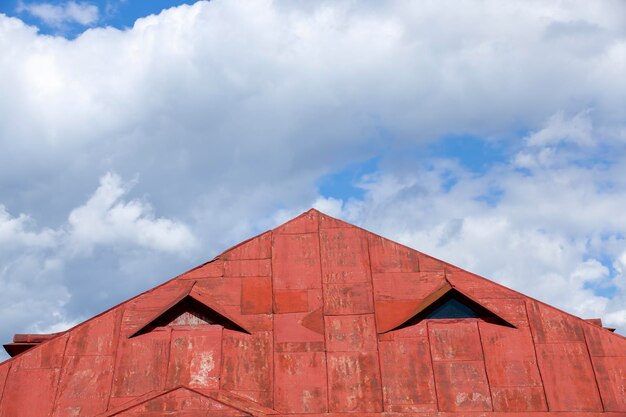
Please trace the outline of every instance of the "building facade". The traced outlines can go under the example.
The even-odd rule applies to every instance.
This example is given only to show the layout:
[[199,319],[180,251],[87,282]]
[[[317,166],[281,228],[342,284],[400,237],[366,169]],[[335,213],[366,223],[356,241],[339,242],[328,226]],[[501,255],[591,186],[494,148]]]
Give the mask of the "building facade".
[[70,329],[56,335],[18,335],[6,349],[16,356],[0,365],[0,417],[122,417],[169,417],[339,415],[416,417],[453,416],[517,417],[522,416],[626,416],[626,339],[594,322],[583,320],[466,271],[311,209],[289,222],[231,248],[210,261]]

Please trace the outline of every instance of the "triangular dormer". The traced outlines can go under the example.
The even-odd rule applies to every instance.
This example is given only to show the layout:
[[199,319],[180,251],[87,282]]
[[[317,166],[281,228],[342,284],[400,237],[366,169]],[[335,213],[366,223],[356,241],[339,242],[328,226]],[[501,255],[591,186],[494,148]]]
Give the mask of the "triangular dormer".
[[408,327],[427,319],[439,320],[444,319],[479,319],[496,324],[515,328],[515,326],[469,296],[454,287],[447,281],[444,285],[424,299],[399,323],[384,329],[380,329],[379,332],[383,333]]
[[227,329],[250,334],[252,333],[246,329],[224,313],[220,312],[217,307],[210,305],[203,294],[195,290],[191,289],[177,298],[139,327],[139,329],[130,335],[129,338],[135,337],[149,332],[160,327],[190,327],[199,330],[206,326],[221,326]]

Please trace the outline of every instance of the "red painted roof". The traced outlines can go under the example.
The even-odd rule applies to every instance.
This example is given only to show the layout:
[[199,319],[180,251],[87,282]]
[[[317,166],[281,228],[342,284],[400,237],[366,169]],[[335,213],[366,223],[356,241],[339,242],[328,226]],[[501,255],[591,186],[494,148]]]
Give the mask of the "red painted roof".
[[[234,247],[212,260],[52,338],[21,338],[35,346],[0,365],[0,417],[85,416],[281,416],[302,414],[374,416],[391,412],[395,416],[614,416],[626,416],[626,338],[456,267],[311,209],[285,224]],[[472,318],[444,318],[456,309],[464,310]]]

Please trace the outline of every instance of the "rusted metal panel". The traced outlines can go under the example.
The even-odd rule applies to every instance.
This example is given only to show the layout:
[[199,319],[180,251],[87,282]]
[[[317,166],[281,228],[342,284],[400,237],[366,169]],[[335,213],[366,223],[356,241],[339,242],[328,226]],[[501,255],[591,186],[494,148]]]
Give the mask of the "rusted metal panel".
[[414,300],[421,301],[435,291],[443,286],[445,282],[445,276],[443,272],[400,272],[396,273],[375,273],[372,275],[375,300],[390,300],[394,301],[401,300]]
[[[256,391],[273,392],[273,345],[271,332],[259,332],[249,335],[224,329],[223,336],[220,388],[231,391]],[[262,404],[268,406],[272,404]]]
[[400,324],[406,321],[410,317],[414,315],[421,303],[420,301],[410,300],[399,300],[395,301],[375,301],[375,314],[377,329],[378,333],[384,333],[394,329]]
[[224,261],[224,277],[239,277],[262,276],[271,276],[271,259],[252,259],[250,260],[242,260]]
[[25,368],[61,368],[63,361],[63,356],[68,337],[67,333],[58,336],[43,343],[19,356],[15,361],[14,367]]
[[361,230],[354,228],[337,228],[321,230],[319,235],[320,243],[323,283],[348,284],[370,282],[371,278],[368,250],[368,245],[367,238]]
[[384,412],[416,412],[435,411],[437,407],[437,399],[435,393],[435,388],[432,365],[427,337],[418,337],[416,338],[405,338],[392,341],[385,341],[379,343],[383,392]]
[[537,358],[550,411],[602,411],[602,406],[592,367],[585,343],[568,342],[564,343],[536,344]]
[[325,342],[284,342],[282,343],[275,343],[274,347],[276,352],[325,352]]
[[419,270],[423,272],[430,271],[445,271],[456,270],[459,268],[454,267],[443,262],[435,258],[422,253],[418,252],[418,256]]
[[140,416],[145,417],[164,417],[168,416],[183,417],[231,417],[250,416],[250,414],[219,401],[194,391],[183,388],[177,389],[154,396],[145,400],[141,399],[128,406],[122,406],[119,410],[106,414],[106,417]]
[[221,390],[219,391],[206,393],[211,397],[225,404],[237,409],[247,412],[256,416],[263,417],[264,415],[277,414],[272,408],[261,405],[261,400],[251,400],[249,396],[238,393],[246,391],[227,391]]
[[[249,416],[249,414],[232,408],[213,399],[198,395],[195,393],[184,390],[180,390],[158,397],[136,406],[129,410],[115,415],[118,416],[133,416],[152,417],[170,415],[174,412],[188,411],[196,411],[187,415],[192,416],[213,417],[228,417]],[[174,415],[178,416],[179,412]]]
[[182,385],[194,388],[219,389],[220,385],[222,337],[223,330],[222,326],[208,326],[200,331],[196,330],[172,330],[171,341],[166,387],[170,388]]
[[240,307],[242,298],[242,283],[246,278],[228,276],[228,277],[199,280],[194,287],[195,290],[201,291],[210,302],[219,306],[235,306]]
[[469,319],[461,320],[432,320],[428,322],[428,332],[438,399],[439,409],[443,411],[489,411],[493,409],[480,340],[477,320]]
[[377,341],[375,320],[373,315],[352,315],[348,316],[325,316],[325,330],[327,351],[331,352],[346,351],[377,351]]
[[239,397],[244,399],[249,400],[258,406],[272,407],[274,402],[273,391],[264,391],[242,390],[233,390],[228,393],[235,394]]
[[80,416],[91,416],[106,411],[111,389],[115,360],[114,356],[92,356],[66,356],[61,374],[53,417]]
[[297,217],[279,226],[273,230],[273,234],[294,234],[313,233],[317,233],[319,229],[319,215],[320,213],[314,210],[310,210]]
[[235,260],[243,260],[266,259],[271,258],[271,249],[272,233],[271,230],[238,245],[228,250],[221,255],[220,258],[230,261]]
[[276,364],[275,373],[274,409],[280,412],[289,413],[325,413],[328,409],[326,365],[326,354],[322,352],[288,352],[286,353],[277,353],[275,357]]
[[324,284],[324,314],[329,315],[340,315],[363,314],[374,313],[374,309],[372,293],[372,287],[370,283],[355,283],[353,284]]
[[569,315],[556,309],[545,305],[527,298],[526,303],[530,325],[536,343],[573,342],[584,342],[584,333],[581,325],[583,322],[579,319]]
[[209,262],[191,270],[181,275],[178,279],[187,280],[196,280],[219,277],[222,277],[224,273],[224,267],[223,260],[219,259],[214,260]]
[[322,335],[324,334],[324,317],[323,312],[321,308],[314,311],[303,317],[300,322],[302,326]]
[[476,320],[445,320],[431,321],[428,323],[429,337],[433,362],[434,361],[457,360],[462,361],[482,361],[483,357],[478,328]]
[[324,342],[324,334],[323,330],[324,326],[323,317],[320,315],[319,319],[320,323],[320,330],[316,331],[312,326],[303,326],[303,321],[310,313],[290,313],[288,314],[274,315],[274,335],[276,343],[297,342]]
[[513,329],[493,324],[479,322],[482,345],[484,351],[486,368],[490,383],[495,386],[541,386],[541,378],[538,367],[532,337],[528,328]]
[[327,352],[328,361],[329,411],[334,412],[382,412],[382,387],[377,352]]
[[415,272],[420,271],[418,259],[419,255],[416,251],[382,237],[368,233],[369,248],[372,272],[376,273],[381,272],[389,273],[396,272]]
[[273,241],[272,274],[273,280],[273,288],[278,290],[295,289],[306,289],[321,288],[322,284],[321,277],[321,270],[319,250],[319,241],[317,233],[303,234],[288,235],[274,234]]
[[[378,334],[379,340],[395,340],[405,338],[424,337],[428,337],[428,332],[427,325],[429,321],[425,320],[418,323],[382,334]],[[377,326],[378,324],[378,316],[377,318]]]
[[433,366],[439,410],[452,412],[483,411],[492,411],[492,402],[483,361],[450,361],[440,362],[434,361]]
[[112,396],[117,397],[131,397],[141,395],[149,391],[163,389],[167,372],[170,347],[170,330],[156,330],[130,339],[122,337],[118,349],[113,385]]
[[532,337],[528,328],[513,329],[493,324],[480,322],[479,325],[487,373],[492,392],[494,411],[523,411],[528,412],[547,411],[547,405],[535,354]]
[[309,302],[309,290],[303,289],[305,290],[278,290],[274,291],[274,307],[273,311],[278,314],[285,313],[307,312],[310,311]]
[[472,298],[476,300],[501,298],[506,299],[524,299],[523,295],[479,276],[463,270],[446,268],[446,276],[449,282],[456,288]]
[[482,298],[480,301],[480,305],[486,308],[504,320],[518,328],[523,327],[528,328],[529,326],[528,318],[526,308],[525,300],[517,298],[513,299],[498,298],[496,299]]
[[346,222],[326,215],[322,213],[319,213],[319,229],[340,228],[353,228],[354,226]]
[[547,407],[543,387],[539,386],[519,386],[503,387],[491,386],[491,391],[494,410],[499,411],[509,411],[515,413],[533,413],[547,411]]
[[3,397],[3,393],[5,386],[6,380],[12,364],[12,362],[5,362],[1,364],[0,365],[0,401],[1,401]]
[[113,355],[117,346],[122,314],[122,307],[118,307],[77,327],[70,333],[65,354],[69,356],[80,355]]
[[273,302],[272,297],[272,284],[271,277],[245,277],[242,281],[241,310],[242,314],[255,314],[272,313]]
[[57,388],[59,373],[59,368],[21,368],[18,366],[13,366],[9,372],[4,389],[2,402],[0,405],[0,417],[46,417],[51,415]]
[[605,329],[589,325],[584,325],[585,338],[591,356],[626,356],[626,338],[615,334]]
[[626,356],[614,357],[592,357],[593,366],[605,411],[626,412]]
[[273,314],[264,314],[242,315],[240,305],[235,306],[220,306],[220,312],[223,312],[224,316],[228,318],[250,333],[258,332],[271,331],[273,324]]

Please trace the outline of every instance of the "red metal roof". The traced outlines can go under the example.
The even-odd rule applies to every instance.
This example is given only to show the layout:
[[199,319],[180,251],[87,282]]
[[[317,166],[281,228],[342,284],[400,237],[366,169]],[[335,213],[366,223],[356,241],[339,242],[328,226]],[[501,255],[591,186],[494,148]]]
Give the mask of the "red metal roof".
[[[0,365],[0,417],[121,416],[233,416],[342,415],[376,416],[387,412],[399,417],[466,416],[626,416],[626,338],[439,260],[313,210],[288,222],[226,251],[217,258],[51,338],[21,337],[35,346]],[[445,318],[450,310],[461,316]],[[452,297],[455,304],[443,306]]]

